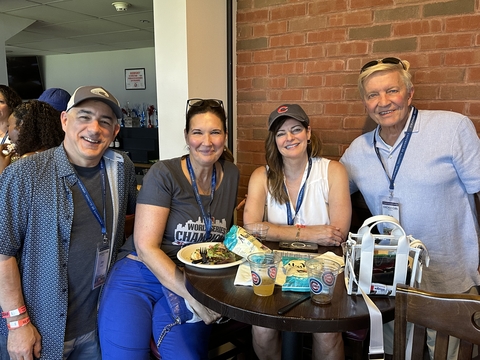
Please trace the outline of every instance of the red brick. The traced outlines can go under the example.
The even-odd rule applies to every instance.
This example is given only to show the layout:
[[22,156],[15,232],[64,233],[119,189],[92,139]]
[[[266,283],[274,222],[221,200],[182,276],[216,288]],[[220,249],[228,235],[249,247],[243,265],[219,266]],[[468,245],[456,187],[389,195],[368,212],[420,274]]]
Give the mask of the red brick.
[[458,82],[462,82],[464,78],[465,74],[465,68],[439,68],[437,69],[425,69],[419,70],[415,72],[415,76],[413,80],[414,84],[431,83],[441,83]]
[[343,12],[347,11],[347,0],[322,0],[318,1],[315,1],[308,4],[308,15],[323,15],[327,13],[336,12]]
[[342,129],[342,116],[329,116],[321,115],[319,116],[310,116],[311,124],[312,128],[316,130],[320,130],[321,131],[316,131],[317,133],[321,133],[325,130],[337,130]]
[[257,51],[253,54],[253,62],[258,64],[259,63],[269,62],[280,61],[284,61],[288,59],[287,54],[287,50],[283,49],[269,49],[265,50],[261,50]]
[[355,102],[349,102],[345,103],[333,102],[327,103],[325,106],[325,115],[342,115],[344,116],[349,115],[354,115],[365,114],[363,103],[360,101]]
[[307,89],[305,93],[305,100],[310,101],[336,101],[340,100],[342,96],[342,89],[337,87],[333,88],[329,88],[323,87],[321,88]]
[[263,76],[267,75],[268,70],[268,66],[266,65],[246,65],[244,66],[237,66],[237,76],[241,78],[242,77],[246,77]]
[[260,88],[267,89],[282,88],[286,88],[287,81],[286,77],[277,77],[273,78],[267,77],[269,78],[254,78],[252,83],[252,87],[255,88],[262,89]]
[[237,145],[237,149],[240,150],[250,152],[259,151],[263,151],[264,149],[264,143],[263,141],[249,140],[240,140]]
[[321,45],[317,45],[319,46],[304,46],[297,48],[293,48],[288,50],[288,59],[291,60],[300,59],[304,59],[317,58],[324,57],[325,55],[324,47]]
[[265,24],[254,24],[252,28],[252,33],[251,37],[262,37],[267,36],[269,35]]
[[237,24],[240,24],[250,22],[264,22],[268,20],[269,20],[269,14],[268,10],[252,10],[254,11],[249,11],[237,12],[237,16],[236,18]]
[[289,103],[293,102],[296,103],[302,100],[303,96],[303,91],[298,89],[284,89],[286,90],[279,91],[273,90],[269,92],[269,98],[270,100],[279,102],[284,103]]
[[337,73],[330,74],[326,74],[325,77],[325,86],[333,86],[344,87],[350,85],[355,85],[356,87],[358,77],[358,73],[347,73],[335,72]]
[[419,42],[420,46],[420,50],[424,51],[428,50],[445,49],[452,48],[456,49],[464,47],[469,47],[473,46],[474,38],[473,34],[450,34],[448,35],[440,35],[428,36],[420,37]]
[[285,35],[274,36],[270,37],[270,46],[273,47],[296,46],[300,46],[305,44],[305,40],[306,36],[303,34],[283,34]]
[[442,99],[448,99],[464,101],[467,100],[478,100],[480,92],[480,85],[474,84],[476,85],[466,85],[446,86],[441,86],[440,90],[440,94]]
[[237,52],[237,64],[242,64],[251,63],[252,61],[252,52],[248,51],[246,52]]
[[418,98],[418,100],[425,99],[437,99],[439,94],[439,89],[438,85],[414,85],[415,90],[414,95],[414,103]]
[[352,56],[362,54],[360,55],[367,54],[368,50],[368,43],[365,41],[350,41],[350,42],[335,44],[329,44],[325,45],[327,57],[333,57],[345,55]]
[[388,6],[392,6],[395,5],[394,1],[392,0],[356,0],[350,2],[350,5],[352,9],[372,8]]
[[321,30],[313,32],[307,32],[307,43],[317,43],[338,42],[342,42],[346,40],[347,36],[346,29],[324,29],[326,30]]
[[306,5],[302,3],[300,4],[288,5],[280,6],[282,7],[273,8],[270,12],[271,20],[286,19],[290,20],[293,18],[305,15],[306,13]]
[[287,21],[280,21],[276,22],[271,22],[266,24],[266,34],[269,35],[273,35],[282,34],[286,32],[287,32]]
[[445,19],[445,33],[454,33],[462,31],[471,31],[478,32],[480,21],[480,13],[475,15],[463,15]]
[[416,101],[416,105],[419,109],[428,110],[441,110],[452,111],[465,114],[465,109],[466,105],[465,102],[442,101],[434,101],[428,100],[430,101]]
[[466,81],[467,83],[471,83],[480,82],[480,66],[475,66],[477,67],[471,67],[467,69],[466,74]]
[[324,77],[321,75],[301,75],[299,76],[289,76],[288,79],[288,83],[287,83],[289,88],[293,88],[314,87],[319,87],[323,85],[324,81]]
[[347,116],[344,118],[343,127],[345,129],[360,129],[364,128],[367,122],[367,121],[371,121],[368,117],[367,119],[364,115],[362,116]]
[[288,62],[284,63],[276,63],[269,65],[268,74],[271,76],[283,75],[294,74],[300,74],[304,72],[304,68],[303,63],[297,63]]
[[345,66],[345,64],[343,60],[319,60],[317,61],[312,61],[306,62],[306,67],[305,71],[310,74],[313,73],[331,71],[340,71],[344,70]]
[[442,32],[442,20],[436,19],[429,19],[427,20],[423,19],[423,20],[404,22],[406,23],[396,23],[392,24],[392,31],[394,36],[406,36],[427,34],[438,33]]
[[238,25],[236,29],[237,33],[237,40],[240,39],[244,39],[251,38],[253,35],[253,27],[250,25],[244,24],[246,25]]
[[252,88],[252,80],[251,78],[249,79],[237,79],[237,89],[248,89]]
[[450,52],[445,54],[445,65],[449,66],[464,65],[475,65],[480,63],[480,51],[476,50],[466,51]]
[[334,14],[329,17],[329,21],[328,23],[329,27],[344,26],[352,26],[357,25],[366,26],[373,23],[373,13],[370,9],[369,11],[353,11],[345,13],[341,13],[337,15]]

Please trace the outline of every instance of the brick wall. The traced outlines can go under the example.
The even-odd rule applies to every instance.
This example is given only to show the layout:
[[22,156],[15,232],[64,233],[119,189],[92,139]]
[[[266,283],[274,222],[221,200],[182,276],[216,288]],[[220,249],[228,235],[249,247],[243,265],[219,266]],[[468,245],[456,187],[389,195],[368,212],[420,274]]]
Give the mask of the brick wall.
[[322,138],[325,157],[338,159],[353,139],[374,126],[364,110],[355,84],[362,64],[372,59],[394,56],[409,60],[415,88],[414,103],[419,109],[441,109],[457,111],[470,117],[480,133],[480,0],[460,0],[446,1],[424,0],[237,0],[237,163],[241,173],[239,199],[245,195],[250,174],[258,166],[264,164],[264,144],[268,114],[282,103],[300,103],[310,117],[312,128]]

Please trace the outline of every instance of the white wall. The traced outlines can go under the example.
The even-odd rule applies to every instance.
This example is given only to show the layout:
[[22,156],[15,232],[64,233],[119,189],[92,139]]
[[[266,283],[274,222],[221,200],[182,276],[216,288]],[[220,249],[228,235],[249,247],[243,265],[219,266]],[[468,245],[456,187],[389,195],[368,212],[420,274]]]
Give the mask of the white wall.
[[[154,55],[154,48],[142,48],[142,49],[87,53],[60,55],[51,55],[42,57],[42,68],[44,76],[45,88],[60,87],[71,93],[78,87],[84,85],[99,85],[107,89],[119,100],[123,108],[128,100],[131,105],[140,104],[154,105],[157,109],[156,78]],[[145,68],[146,90],[125,90],[125,72],[126,68]]]
[[159,108],[159,134],[160,158],[165,159],[179,156],[186,153],[184,136],[186,99],[194,97],[226,99],[227,89],[226,71],[227,67],[226,56],[226,4],[224,0],[154,0],[155,51],[157,74],[157,93]]

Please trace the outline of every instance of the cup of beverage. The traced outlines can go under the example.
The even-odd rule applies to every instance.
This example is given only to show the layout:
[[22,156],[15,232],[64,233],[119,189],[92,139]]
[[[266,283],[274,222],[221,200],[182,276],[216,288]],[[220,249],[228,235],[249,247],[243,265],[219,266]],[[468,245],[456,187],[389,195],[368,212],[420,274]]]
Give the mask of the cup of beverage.
[[331,301],[333,296],[336,280],[341,266],[336,262],[328,259],[314,258],[306,262],[311,298],[313,302],[322,305],[329,304]]
[[247,259],[250,265],[253,287],[254,293],[259,296],[269,296],[273,294],[276,277],[281,259],[281,255],[273,252],[259,252],[248,255]]
[[269,227],[269,226],[261,222],[256,223],[246,224],[243,227],[247,232],[261,242],[265,241]]

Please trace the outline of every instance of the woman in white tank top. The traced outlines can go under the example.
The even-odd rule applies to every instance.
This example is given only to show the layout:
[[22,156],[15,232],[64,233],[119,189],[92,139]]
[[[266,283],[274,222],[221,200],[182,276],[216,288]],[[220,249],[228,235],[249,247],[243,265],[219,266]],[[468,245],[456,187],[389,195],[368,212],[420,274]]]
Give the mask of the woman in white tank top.
[[[321,145],[320,141],[311,130],[309,118],[301,107],[295,104],[286,104],[278,107],[269,117],[268,126],[269,132],[265,144],[267,166],[258,167],[252,174],[248,186],[248,194],[243,217],[244,223],[265,222],[269,227],[266,240],[273,241],[287,240],[294,241],[312,242],[325,246],[339,246],[345,239],[348,233],[351,217],[351,207],[347,173],[342,164],[336,161],[328,160],[319,156]],[[270,358],[279,359],[281,354],[280,332],[273,329],[253,326],[253,339],[255,351],[260,360]],[[315,333],[313,337],[313,359],[344,359],[342,333]]]

